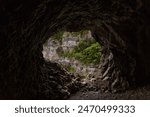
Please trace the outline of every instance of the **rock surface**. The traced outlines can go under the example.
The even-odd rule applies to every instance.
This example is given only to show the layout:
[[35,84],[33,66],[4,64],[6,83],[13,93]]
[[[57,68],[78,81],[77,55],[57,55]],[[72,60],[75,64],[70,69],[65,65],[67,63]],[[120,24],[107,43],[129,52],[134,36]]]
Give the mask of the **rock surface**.
[[52,37],[44,44],[43,49],[43,57],[48,61],[56,62],[57,63],[62,65],[67,68],[72,68],[74,74],[79,74],[81,76],[86,78],[91,77],[96,77],[98,71],[99,73],[100,71],[98,67],[100,65],[90,64],[86,65],[81,62],[78,60],[74,58],[69,58],[61,55],[64,53],[68,53],[73,51],[78,45],[81,41],[86,40],[88,42],[94,41],[93,37],[91,36],[91,32],[89,31],[84,31],[84,33],[83,34],[79,32],[77,33],[64,32],[61,38],[62,38],[61,40],[57,39],[55,39]]

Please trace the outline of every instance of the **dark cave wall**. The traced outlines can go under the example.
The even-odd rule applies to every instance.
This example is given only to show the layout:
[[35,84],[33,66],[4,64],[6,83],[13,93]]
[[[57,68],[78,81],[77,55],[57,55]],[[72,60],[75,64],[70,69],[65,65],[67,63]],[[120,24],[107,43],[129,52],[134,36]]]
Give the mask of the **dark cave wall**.
[[[106,75],[105,79],[107,76],[112,77],[108,80],[110,89],[114,89],[111,84],[115,86],[115,82],[121,90],[129,84],[131,84],[136,81],[143,81],[147,82],[150,74],[150,62],[149,45],[150,43],[149,39],[150,35],[149,18],[150,18],[149,11],[149,0],[110,0],[105,1],[103,0],[78,0],[74,1],[72,0],[28,0],[24,1],[22,0],[1,0],[0,3],[0,64],[0,80],[1,78],[0,87],[0,99],[59,99],[64,94],[59,93],[60,88],[53,88],[52,86],[56,87],[58,83],[63,86],[65,81],[62,79],[67,79],[73,77],[68,75],[64,71],[57,68],[51,63],[47,63],[43,58],[42,53],[42,45],[51,35],[59,30],[76,31],[83,29],[89,29],[98,34],[99,41],[102,36],[107,42],[102,45],[106,48],[103,55],[103,60],[102,67],[106,62],[107,66],[104,71],[110,66],[113,65],[111,72]],[[111,54],[116,58],[111,61],[107,60]],[[108,42],[112,44],[111,46],[107,44]],[[115,76],[112,76],[113,70],[114,72]],[[107,36],[111,33],[111,37]],[[133,72],[131,76],[129,72]],[[53,76],[51,79],[48,77]],[[70,80],[66,81],[70,83]],[[119,73],[115,72],[119,71]],[[56,97],[52,96],[56,95]]]
[[149,10],[150,11],[149,7],[150,5],[150,1],[146,0],[144,1],[143,2],[143,7],[139,10],[138,14],[140,14],[141,22],[136,24],[136,28],[137,26],[135,33],[135,40],[134,40],[136,44],[136,52],[137,50],[136,57],[137,66],[136,69],[136,80],[138,84],[141,84],[142,82],[147,83],[149,83],[150,79],[150,60],[149,62],[150,58],[150,54],[149,52],[150,48],[149,44],[150,46],[150,39],[149,41],[150,35],[150,14]]

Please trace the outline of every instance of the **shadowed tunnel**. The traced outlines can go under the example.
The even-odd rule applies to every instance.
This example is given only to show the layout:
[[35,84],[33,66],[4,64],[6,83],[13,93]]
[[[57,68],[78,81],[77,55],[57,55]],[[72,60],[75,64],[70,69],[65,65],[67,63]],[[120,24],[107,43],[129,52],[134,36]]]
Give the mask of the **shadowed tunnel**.
[[[0,0],[0,99],[63,99],[67,94],[66,90],[69,90],[70,93],[75,92],[80,84],[78,80],[75,76],[69,74],[58,65],[56,63],[46,62],[42,56],[43,45],[50,36],[59,31],[70,31],[91,30],[93,36],[102,46],[101,75],[102,73],[101,81],[104,85],[106,90],[113,92],[126,90],[134,86],[146,85],[150,80],[150,52],[149,54],[150,46],[150,11],[150,0],[12,0]],[[63,85],[67,83],[67,87]]]

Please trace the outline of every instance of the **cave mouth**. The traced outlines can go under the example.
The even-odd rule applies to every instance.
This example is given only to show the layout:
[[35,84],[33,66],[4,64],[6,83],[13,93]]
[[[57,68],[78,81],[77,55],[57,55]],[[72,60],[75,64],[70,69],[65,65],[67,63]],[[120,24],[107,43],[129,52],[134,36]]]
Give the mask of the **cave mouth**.
[[55,34],[48,39],[43,46],[43,56],[46,61],[56,62],[57,63],[61,65],[62,65],[62,67],[66,68],[67,71],[71,73],[75,73],[80,74],[80,75],[85,77],[90,75],[91,77],[93,73],[97,71],[98,73],[98,68],[100,63],[101,55],[101,46],[92,36],[91,31],[87,30],[81,30],[83,31],[75,32],[59,32]]
[[[80,79],[81,84],[87,87],[91,90],[99,90],[98,82],[97,84],[96,81],[101,77],[100,72],[100,70],[99,65],[100,67],[101,54],[101,50],[102,46],[93,38],[92,33],[90,30],[81,30],[79,31],[73,32],[69,32],[63,31],[57,32],[46,41],[43,45],[43,51],[42,51],[45,61],[47,61],[59,64],[59,66],[65,69],[69,74],[73,74],[74,76],[78,76]],[[82,88],[78,90],[80,90],[84,87],[79,87]],[[86,85],[90,85],[89,87]]]
[[[130,61],[127,61],[129,56],[124,53],[124,50],[120,51],[120,48],[122,48],[114,38],[112,33],[108,31],[104,32],[107,34],[103,36],[100,31],[96,32],[93,32],[89,30],[81,30],[79,31],[73,32],[61,31],[57,32],[48,39],[43,45],[43,49],[42,53],[45,60],[51,62],[56,63],[70,74],[74,75],[75,77],[78,76],[80,80],[81,85],[85,85],[88,90],[99,90],[103,92],[111,92],[115,93],[117,92],[124,91],[129,88],[132,83],[132,79],[128,80],[127,78],[130,74],[129,71],[125,68],[129,67],[127,63]],[[133,59],[133,66],[131,67],[135,67],[135,64]],[[130,77],[134,76],[133,71]],[[84,87],[81,87],[77,90],[80,90]],[[126,58],[126,62],[124,61]]]
[[[137,86],[134,75],[135,75],[135,71],[134,71],[133,66],[135,69],[136,65],[135,60],[129,57],[128,54],[125,54],[124,51],[120,51],[119,44],[118,46],[115,39],[114,41],[111,32],[107,33],[107,38],[103,37],[98,33],[87,30],[79,30],[81,31],[71,32],[63,31],[57,32],[48,39],[43,45],[43,52],[42,50],[43,58],[47,61],[53,63],[57,66],[57,65],[65,71],[68,71],[65,73],[72,75],[73,79],[71,77],[70,81],[76,81],[69,86],[68,83],[64,84],[59,87],[67,87],[62,90],[59,89],[62,94],[63,91],[63,99],[128,99],[132,99],[136,97],[141,98],[137,92],[137,90],[133,91],[127,90],[133,88]],[[148,93],[149,91],[147,87],[144,89],[138,89],[139,92],[143,92]],[[104,97],[100,97],[100,95],[104,95]],[[130,97],[131,94],[135,95]],[[88,61],[84,60],[88,58]],[[129,71],[132,69],[133,71]],[[86,53],[86,55],[83,54]],[[127,78],[130,77],[130,79]],[[60,97],[57,98],[60,99]]]

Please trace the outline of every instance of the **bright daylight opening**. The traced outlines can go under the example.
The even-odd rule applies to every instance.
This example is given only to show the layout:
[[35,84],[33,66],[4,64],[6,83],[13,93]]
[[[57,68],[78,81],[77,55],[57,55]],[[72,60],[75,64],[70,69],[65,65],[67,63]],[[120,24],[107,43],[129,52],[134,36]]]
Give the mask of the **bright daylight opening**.
[[99,65],[101,57],[101,51],[100,53],[101,48],[100,44],[97,42],[95,40],[92,36],[90,31],[88,30],[83,30],[79,32],[59,32],[54,35],[44,44],[43,49],[43,55],[46,60],[53,62],[55,62],[61,65],[69,72],[75,74],[79,74],[81,77],[86,78],[95,78],[95,76],[99,70]]

